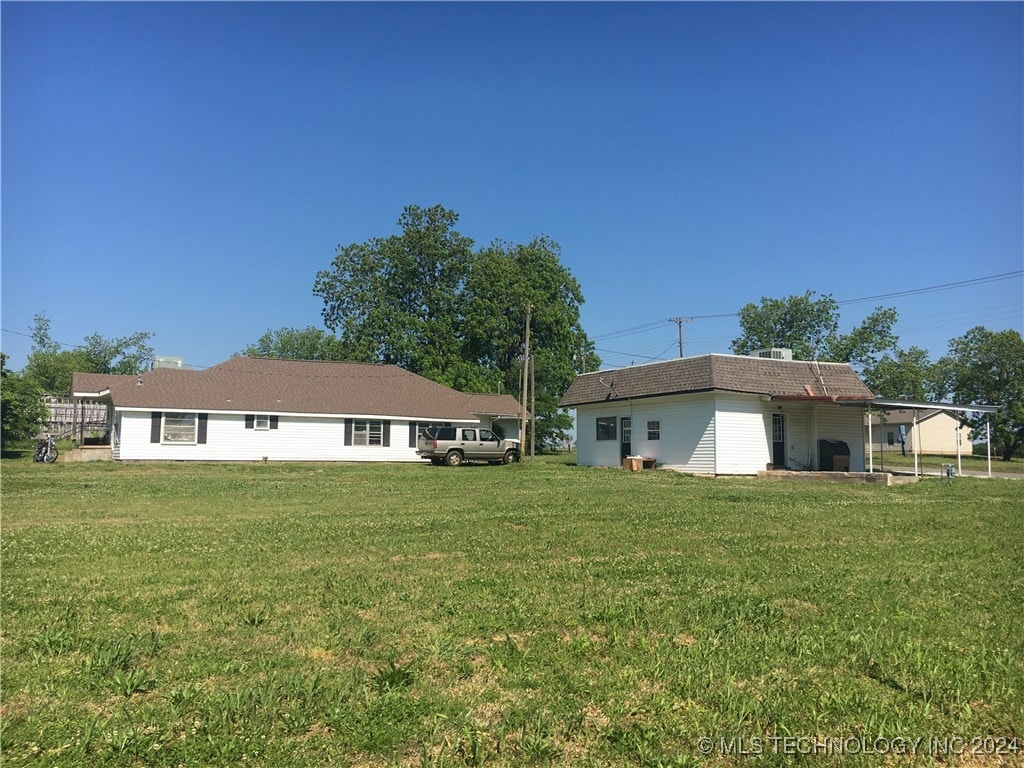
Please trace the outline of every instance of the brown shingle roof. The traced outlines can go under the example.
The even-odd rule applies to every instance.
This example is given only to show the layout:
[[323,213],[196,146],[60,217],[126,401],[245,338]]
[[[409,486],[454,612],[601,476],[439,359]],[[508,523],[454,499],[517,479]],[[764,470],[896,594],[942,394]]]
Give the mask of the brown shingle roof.
[[848,364],[789,361],[730,355],[706,355],[581,375],[570,386],[561,403],[562,407],[663,395],[710,391],[721,391],[768,395],[774,398],[795,399],[835,398],[840,399],[872,398],[872,394]]
[[304,413],[407,417],[415,419],[467,420],[475,418],[475,413],[518,413],[518,403],[511,396],[467,395],[392,365],[284,360],[265,358],[235,357],[205,370],[157,369],[139,376],[126,376],[74,373],[73,390],[78,395],[97,394],[107,389],[116,407],[161,410],[236,411],[267,413]]

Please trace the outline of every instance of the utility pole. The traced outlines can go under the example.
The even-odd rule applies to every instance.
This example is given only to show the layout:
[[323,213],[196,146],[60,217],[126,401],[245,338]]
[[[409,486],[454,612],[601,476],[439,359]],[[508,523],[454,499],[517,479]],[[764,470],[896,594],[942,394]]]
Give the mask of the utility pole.
[[522,417],[520,425],[520,462],[524,462],[524,453],[526,441],[526,409],[528,402],[528,384],[529,378],[528,374],[530,359],[530,338],[531,304],[527,302],[526,309],[524,351],[522,377],[521,386],[521,407]]
[[678,324],[678,340],[679,358],[684,357],[683,350],[683,323],[692,322],[692,318],[674,317],[669,320]]

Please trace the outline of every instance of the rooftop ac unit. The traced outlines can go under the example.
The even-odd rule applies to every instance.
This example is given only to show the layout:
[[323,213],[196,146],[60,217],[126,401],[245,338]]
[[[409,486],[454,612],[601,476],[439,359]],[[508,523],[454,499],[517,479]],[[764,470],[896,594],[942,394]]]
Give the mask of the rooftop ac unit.
[[792,349],[784,348],[772,348],[768,349],[756,350],[750,356],[779,360],[793,360],[793,353]]
[[184,368],[183,358],[179,357],[165,356],[155,356],[153,360],[153,369],[164,368]]

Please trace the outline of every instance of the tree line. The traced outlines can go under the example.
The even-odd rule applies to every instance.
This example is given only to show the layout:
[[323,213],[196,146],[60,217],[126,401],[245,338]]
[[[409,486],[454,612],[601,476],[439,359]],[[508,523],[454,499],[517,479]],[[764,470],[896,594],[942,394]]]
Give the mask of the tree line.
[[[561,261],[560,245],[543,235],[522,244],[496,240],[481,248],[457,230],[458,214],[437,204],[428,208],[407,206],[398,221],[399,233],[338,246],[329,266],[315,275],[312,292],[323,301],[322,326],[288,327],[267,331],[239,354],[280,358],[393,364],[464,392],[519,393],[527,305],[530,311],[531,352],[536,376],[536,438],[541,445],[569,437],[572,417],[557,407],[563,393],[577,374],[600,369],[600,357],[580,323],[581,286]],[[783,298],[763,298],[738,310],[741,335],[730,345],[736,355],[773,347],[793,348],[795,358],[851,363],[876,395],[894,399],[943,400],[1004,406],[993,420],[993,445],[1007,460],[1024,446],[1024,343],[1018,331],[993,332],[979,326],[950,342],[948,353],[934,362],[919,348],[900,349],[894,327],[899,317],[895,308],[878,307],[849,333],[840,333],[839,305],[833,298],[808,292]],[[37,431],[43,394],[69,395],[72,372],[137,374],[149,369],[154,355],[148,331],[110,340],[96,333],[71,350],[51,340],[48,319],[40,313],[35,319],[32,350],[21,373],[9,371],[3,357],[3,444],[28,436]]]

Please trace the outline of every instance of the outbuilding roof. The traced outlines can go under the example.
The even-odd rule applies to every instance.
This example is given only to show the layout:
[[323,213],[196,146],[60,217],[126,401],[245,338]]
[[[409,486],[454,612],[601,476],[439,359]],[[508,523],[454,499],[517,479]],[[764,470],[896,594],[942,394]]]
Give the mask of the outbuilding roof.
[[848,364],[781,360],[744,356],[711,354],[702,356],[641,365],[580,375],[570,386],[561,403],[561,407],[575,407],[581,405],[675,394],[716,391],[756,394],[786,400],[832,401],[871,398],[871,392]]
[[393,365],[338,362],[299,361],[237,356],[205,370],[156,369],[138,376],[75,373],[72,384],[75,397],[110,398],[116,407],[133,409],[314,414],[339,414],[365,416],[403,417],[427,420],[470,420],[481,416],[519,416],[520,406],[512,395],[487,395],[462,393]]

